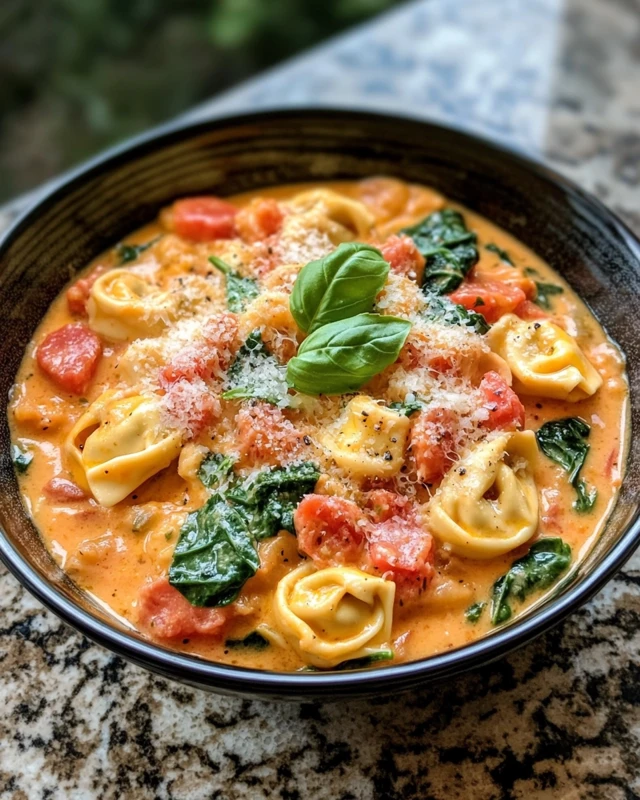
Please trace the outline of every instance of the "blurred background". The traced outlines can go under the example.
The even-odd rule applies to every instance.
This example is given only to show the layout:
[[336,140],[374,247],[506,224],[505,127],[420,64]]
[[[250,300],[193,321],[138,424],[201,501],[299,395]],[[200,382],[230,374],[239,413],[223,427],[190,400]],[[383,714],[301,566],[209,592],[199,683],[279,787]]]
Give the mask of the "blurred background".
[[352,25],[399,4],[399,0],[0,0],[0,203],[28,189],[111,144],[176,115],[198,103]]

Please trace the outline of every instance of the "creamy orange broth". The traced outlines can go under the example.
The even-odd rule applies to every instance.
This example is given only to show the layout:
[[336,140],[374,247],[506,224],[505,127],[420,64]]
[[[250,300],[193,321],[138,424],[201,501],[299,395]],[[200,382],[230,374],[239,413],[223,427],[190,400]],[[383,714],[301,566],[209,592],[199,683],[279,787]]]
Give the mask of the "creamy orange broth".
[[[74,479],[61,449],[70,429],[102,391],[120,381],[119,362],[129,343],[104,340],[103,358],[84,398],[62,392],[41,372],[35,360],[35,350],[47,334],[79,318],[69,313],[64,293],[55,300],[28,347],[16,381],[10,416],[13,439],[35,455],[25,475],[18,476],[25,504],[58,564],[82,587],[135,627],[138,620],[138,594],[144,582],[166,575],[184,516],[204,504],[208,493],[198,480],[180,478],[175,462],[111,508],[103,508],[93,499],[67,504],[51,501],[41,490],[54,475]],[[579,515],[572,507],[575,494],[563,470],[540,453],[532,468],[540,499],[539,535],[561,536],[572,547],[574,563],[586,553],[601,529],[615,499],[624,462],[627,391],[623,359],[589,311],[558,274],[519,241],[471,211],[461,208],[468,227],[477,233],[480,259],[475,272],[487,274],[505,269],[498,256],[483,246],[491,241],[509,253],[518,272],[527,267],[538,270],[541,280],[562,285],[564,293],[553,297],[553,317],[576,339],[605,382],[593,396],[577,403],[522,396],[526,411],[526,427],[535,430],[547,420],[578,415],[591,425],[590,450],[582,476],[599,491],[594,511]],[[471,603],[488,600],[493,582],[528,548],[528,544],[497,558],[481,561],[456,556],[436,562],[436,574],[426,591],[414,603],[395,604],[391,642],[397,662],[415,659],[461,646],[493,630],[486,611],[475,626],[466,621],[464,611]],[[277,670],[294,670],[308,663],[292,649],[273,645],[259,652],[227,649],[226,638],[241,638],[262,623],[275,627],[272,611],[273,595],[278,580],[301,562],[295,536],[284,532],[259,544],[261,570],[245,584],[239,603],[242,612],[227,624],[222,637],[193,636],[171,641],[169,646],[213,660]],[[224,252],[225,242],[192,244],[170,233],[171,213],[166,211],[158,221],[131,235],[129,242],[145,242],[161,237],[135,264],[157,260],[161,266],[161,282],[191,271],[210,273],[207,256]],[[375,243],[445,204],[436,192],[417,187],[405,192],[395,206],[380,207],[379,198],[369,206],[377,221],[369,239]],[[361,184],[342,182],[279,187],[229,198],[237,207],[244,207],[255,197],[271,197],[283,204],[305,189],[325,187],[359,200],[364,196]],[[215,449],[223,452],[234,445],[233,418],[241,404],[226,402],[220,420],[197,441],[214,443]],[[224,310],[224,278],[215,271],[208,279],[209,306],[216,315]],[[118,266],[113,250],[97,258],[87,269]],[[305,419],[302,411],[287,412],[300,430],[313,432],[313,420]],[[323,469],[336,481],[345,483],[344,474],[323,462]],[[142,508],[148,517],[139,531],[133,531]],[[517,614],[541,598],[537,596],[516,607]],[[339,406],[327,401],[327,412],[335,417]],[[258,317],[242,327],[245,333],[261,322]],[[427,502],[430,492],[420,487],[419,498]],[[266,272],[261,280],[268,284],[271,276]]]

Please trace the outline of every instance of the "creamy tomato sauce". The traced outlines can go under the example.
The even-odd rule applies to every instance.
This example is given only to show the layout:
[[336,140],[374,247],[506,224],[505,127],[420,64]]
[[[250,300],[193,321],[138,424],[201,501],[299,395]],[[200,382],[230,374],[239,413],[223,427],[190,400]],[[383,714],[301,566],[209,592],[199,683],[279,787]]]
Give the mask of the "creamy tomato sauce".
[[[580,560],[597,537],[615,501],[624,465],[628,393],[622,356],[584,304],[553,269],[505,231],[429,189],[386,178],[363,181],[286,186],[229,198],[179,201],[120,246],[100,256],[55,300],[29,345],[16,380],[9,415],[23,500],[55,559],[73,580],[133,627],[168,646],[212,660],[276,670],[327,668],[380,653],[391,663],[420,658],[464,645],[496,628],[491,588],[536,541],[559,538],[571,548],[570,565]],[[334,326],[354,318],[339,308],[345,291],[372,293],[364,271],[333,293],[300,275],[307,263],[325,258],[349,242],[369,243],[368,258],[381,277],[368,309],[375,332],[382,316],[399,319],[398,348],[353,389],[338,392],[344,374],[329,375],[322,365],[293,369],[306,337],[319,335],[298,323],[324,296]],[[568,471],[538,448],[534,434],[547,422],[576,417],[588,426],[588,452],[580,476],[593,506],[579,513]],[[466,273],[443,287],[434,279],[434,260],[419,232],[397,233],[446,208],[459,212],[474,255],[461,254],[451,237],[445,242],[444,269],[466,261]],[[220,514],[240,528],[250,550],[236,564],[243,576],[232,580],[207,549],[207,535],[220,536]],[[219,502],[208,534],[198,528],[202,549],[178,559],[174,553],[178,540],[187,549],[186,515]],[[261,476],[290,468],[296,477],[283,494],[263,493],[251,506],[230,498],[239,486],[245,500]],[[512,620],[549,592],[566,567],[547,584],[533,582],[524,599],[511,595]],[[230,460],[208,487],[203,462],[215,471],[211,453]],[[485,325],[460,320],[460,306],[487,319]],[[434,297],[444,297],[450,314],[433,318]],[[496,467],[498,475],[488,488],[476,484]],[[215,255],[234,273],[231,277],[209,261]],[[576,389],[567,383],[567,368],[577,370]],[[246,347],[257,330],[260,355]],[[300,464],[312,471],[300,479]]]

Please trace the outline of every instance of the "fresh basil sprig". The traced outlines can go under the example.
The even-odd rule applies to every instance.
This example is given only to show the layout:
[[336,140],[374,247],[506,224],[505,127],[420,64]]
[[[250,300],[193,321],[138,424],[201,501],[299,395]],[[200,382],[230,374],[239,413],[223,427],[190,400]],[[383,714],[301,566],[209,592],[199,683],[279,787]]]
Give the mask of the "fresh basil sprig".
[[588,454],[590,448],[586,441],[590,433],[590,426],[580,418],[572,417],[549,421],[543,424],[536,434],[538,443],[543,453],[566,470],[570,481],[577,493],[577,498],[573,507],[579,512],[584,513],[589,512],[594,506],[597,496],[597,489],[588,490],[585,480],[579,476]]
[[411,328],[411,323],[405,319],[375,314],[361,314],[324,325],[306,338],[300,347],[297,355],[288,362],[287,379],[291,387],[302,393],[312,395],[326,394],[337,395],[358,390],[361,386],[396,360]]
[[376,297],[385,284],[389,271],[389,265],[378,250],[370,245],[359,243],[343,243],[335,250],[323,258],[309,263],[302,269],[296,280],[290,300],[291,313],[300,329],[311,334],[323,325],[371,311]]

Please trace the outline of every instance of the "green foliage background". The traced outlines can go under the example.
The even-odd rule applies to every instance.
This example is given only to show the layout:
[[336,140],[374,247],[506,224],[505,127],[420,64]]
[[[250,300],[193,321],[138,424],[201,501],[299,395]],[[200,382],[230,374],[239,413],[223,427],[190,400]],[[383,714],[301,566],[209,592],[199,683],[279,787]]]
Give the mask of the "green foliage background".
[[114,142],[173,116],[241,80],[345,28],[396,4],[398,0],[171,0],[0,0],[0,201],[27,189]]

